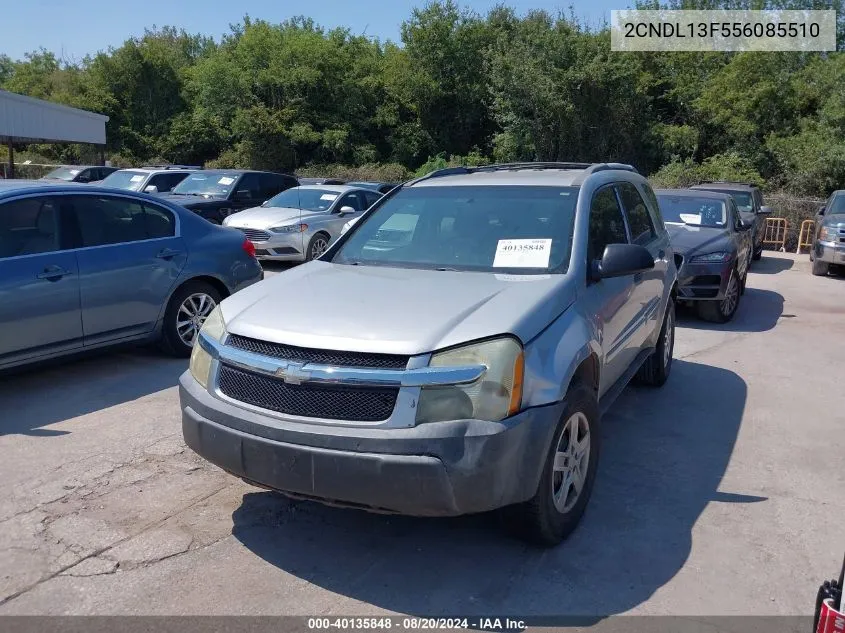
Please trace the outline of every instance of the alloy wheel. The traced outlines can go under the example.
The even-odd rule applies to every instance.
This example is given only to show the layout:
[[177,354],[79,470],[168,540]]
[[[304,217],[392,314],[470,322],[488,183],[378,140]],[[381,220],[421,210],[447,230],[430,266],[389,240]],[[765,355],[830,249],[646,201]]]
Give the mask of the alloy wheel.
[[326,251],[328,246],[328,242],[325,238],[321,236],[317,236],[312,243],[311,250],[311,259],[315,259],[320,256]]
[[179,307],[176,318],[176,328],[178,336],[185,345],[193,346],[197,336],[205,320],[217,305],[215,300],[206,293],[195,293],[188,296]]
[[565,424],[557,445],[553,464],[552,491],[553,501],[556,508],[562,514],[571,510],[578,500],[585,485],[588,472],[590,453],[590,425],[585,413],[577,412],[569,417]]
[[672,310],[668,310],[666,318],[665,331],[664,335],[663,364],[664,368],[669,366],[672,356],[672,346],[674,330],[674,315]]
[[733,313],[737,306],[739,294],[739,286],[735,272],[736,271],[731,271],[729,280],[724,299],[720,303],[720,310],[724,316],[728,316]]

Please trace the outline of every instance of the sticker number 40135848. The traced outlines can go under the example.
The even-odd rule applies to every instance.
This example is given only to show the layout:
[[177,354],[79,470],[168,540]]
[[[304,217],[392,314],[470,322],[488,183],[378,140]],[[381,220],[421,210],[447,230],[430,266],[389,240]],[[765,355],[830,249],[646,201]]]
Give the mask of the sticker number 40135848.
[[493,264],[494,268],[548,268],[551,251],[552,239],[507,239],[498,241]]

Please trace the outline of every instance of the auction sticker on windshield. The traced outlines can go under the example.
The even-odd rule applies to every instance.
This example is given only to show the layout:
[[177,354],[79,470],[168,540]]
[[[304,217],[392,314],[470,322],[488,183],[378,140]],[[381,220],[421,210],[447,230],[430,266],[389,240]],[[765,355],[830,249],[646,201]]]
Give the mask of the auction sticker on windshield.
[[552,239],[505,239],[498,242],[493,264],[497,268],[547,268],[551,252]]
[[130,182],[139,182],[143,180],[145,176],[141,175],[135,175],[130,178]]
[[230,177],[224,177],[226,176],[222,177],[218,180],[218,184],[225,185],[231,185],[235,180],[234,178]]
[[320,196],[321,201],[322,200],[331,201],[335,200],[338,196],[338,194],[324,194]]

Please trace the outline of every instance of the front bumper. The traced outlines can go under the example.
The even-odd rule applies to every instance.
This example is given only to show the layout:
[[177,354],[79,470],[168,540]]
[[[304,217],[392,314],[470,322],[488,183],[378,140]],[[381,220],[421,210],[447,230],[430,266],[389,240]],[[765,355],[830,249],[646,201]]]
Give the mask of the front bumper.
[[684,262],[678,275],[678,300],[686,301],[719,300],[724,299],[725,293],[730,275],[735,266],[735,260],[724,263],[698,263]]
[[256,248],[256,257],[261,260],[278,261],[304,261],[305,258],[303,244],[304,242],[302,233],[274,234],[271,233],[269,238],[260,240],[252,238],[243,228],[230,224],[228,226],[245,232],[250,240]]
[[841,243],[816,241],[813,255],[816,260],[832,264],[840,264],[845,265],[845,243]]
[[548,449],[563,410],[563,402],[529,409],[503,421],[461,420],[424,424],[408,428],[368,428],[308,423],[263,415],[218,399],[198,384],[188,371],[179,379],[183,434],[188,446],[210,462],[241,478],[283,492],[328,503],[417,516],[449,516],[486,511],[527,500],[535,494]]

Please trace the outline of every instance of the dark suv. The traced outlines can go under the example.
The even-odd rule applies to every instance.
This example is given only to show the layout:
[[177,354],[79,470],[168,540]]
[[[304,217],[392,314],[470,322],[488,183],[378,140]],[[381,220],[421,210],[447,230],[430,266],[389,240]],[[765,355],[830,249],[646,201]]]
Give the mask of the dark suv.
[[203,170],[194,172],[174,187],[170,193],[162,197],[191,210],[215,224],[222,224],[223,219],[233,213],[246,208],[258,206],[282,191],[299,185],[297,179],[291,175],[269,172],[237,170]]
[[758,186],[751,183],[746,183],[727,181],[704,182],[690,189],[700,189],[719,192],[731,195],[740,212],[744,224],[753,225],[752,239],[754,244],[753,253],[753,260],[758,260],[762,257],[766,218],[774,212],[770,207],[764,206],[762,193]]

